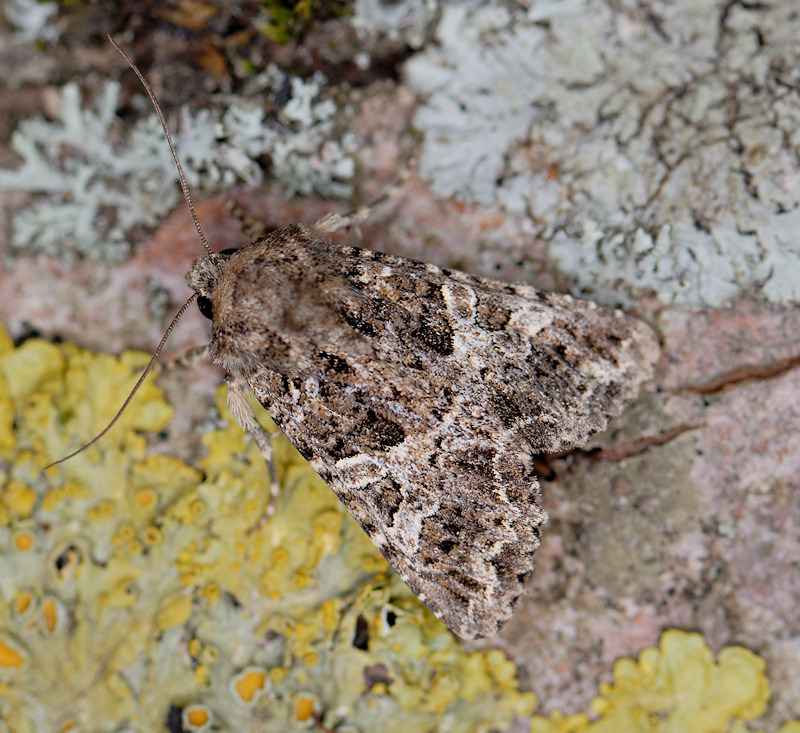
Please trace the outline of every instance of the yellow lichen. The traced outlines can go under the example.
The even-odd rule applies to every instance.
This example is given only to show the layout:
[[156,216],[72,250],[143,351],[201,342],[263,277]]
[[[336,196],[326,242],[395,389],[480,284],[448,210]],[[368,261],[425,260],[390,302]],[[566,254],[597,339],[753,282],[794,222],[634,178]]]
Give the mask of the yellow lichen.
[[195,667],[194,680],[194,687],[201,688],[205,686],[209,683],[210,675],[209,667],[203,664],[200,664]]
[[234,690],[241,700],[246,703],[252,703],[263,690],[265,686],[267,677],[266,670],[259,668],[249,668],[234,679]]
[[13,609],[14,607],[14,613],[18,615],[24,614],[31,605],[33,598],[31,594],[26,592],[21,592],[14,601]]
[[2,497],[2,502],[7,509],[9,518],[13,520],[18,520],[23,519],[29,516],[33,510],[36,500],[36,496],[35,491],[28,486],[18,481],[11,480],[5,485]]
[[209,727],[212,721],[212,716],[208,708],[202,705],[190,705],[184,709],[182,717],[184,726],[187,730],[200,731]]
[[133,506],[139,508],[144,511],[151,511],[155,509],[158,498],[158,494],[151,488],[142,488],[135,492],[133,496]]
[[13,540],[13,545],[15,549],[21,552],[26,552],[34,548],[36,544],[35,537],[28,532],[23,531],[16,534]]
[[743,647],[727,647],[721,650],[716,661],[701,634],[670,630],[662,635],[659,647],[645,649],[636,660],[627,658],[619,660],[614,666],[614,683],[600,683],[600,695],[592,701],[591,707],[595,721],[583,714],[565,716],[557,710],[548,718],[536,716],[532,721],[531,733],[662,733],[685,731],[696,733],[716,733],[744,731],[743,721],[755,719],[764,713],[769,699],[769,687],[763,659]]
[[143,531],[142,536],[143,540],[147,545],[152,546],[159,545],[163,538],[161,531],[155,527],[148,527]]
[[53,599],[46,599],[42,605],[42,618],[45,628],[50,632],[54,632],[57,626],[59,617],[61,615],[58,603]]
[[269,671],[270,680],[274,683],[279,683],[283,681],[286,677],[287,673],[286,669],[282,667],[272,667]]
[[214,582],[210,582],[205,584],[201,592],[202,595],[208,603],[214,603],[219,598],[221,590],[219,584]]
[[302,695],[295,700],[295,718],[299,721],[306,721],[313,717],[315,701],[313,697]]
[[21,667],[25,661],[25,657],[10,645],[0,641],[0,667],[13,668]]
[[170,598],[166,599],[162,607],[159,611],[156,617],[156,629],[163,631],[172,627],[184,624],[190,617],[192,610],[192,598],[184,593],[180,593]]

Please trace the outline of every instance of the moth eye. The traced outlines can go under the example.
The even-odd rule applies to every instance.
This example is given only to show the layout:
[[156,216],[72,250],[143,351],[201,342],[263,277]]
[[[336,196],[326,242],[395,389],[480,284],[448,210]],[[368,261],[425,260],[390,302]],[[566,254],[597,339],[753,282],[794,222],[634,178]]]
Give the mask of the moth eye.
[[238,248],[228,248],[223,250],[218,253],[219,255],[228,256],[238,251]]
[[197,300],[197,304],[200,311],[203,316],[210,320],[213,319],[213,306],[212,301],[208,298],[204,296],[199,296]]

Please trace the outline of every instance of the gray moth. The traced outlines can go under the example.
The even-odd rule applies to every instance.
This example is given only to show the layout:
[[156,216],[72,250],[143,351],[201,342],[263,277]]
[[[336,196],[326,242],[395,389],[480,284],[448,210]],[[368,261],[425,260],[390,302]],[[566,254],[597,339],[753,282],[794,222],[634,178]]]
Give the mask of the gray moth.
[[237,250],[211,254],[196,260],[186,278],[211,322],[210,357],[229,374],[229,404],[240,423],[257,437],[258,426],[243,395],[251,390],[278,426],[336,494],[412,591],[461,638],[491,636],[508,620],[530,574],[545,519],[533,456],[579,446],[619,414],[651,375],[659,350],[653,331],[642,322],[592,303],[522,285],[511,285],[391,255],[329,243],[327,235],[340,225],[334,216],[307,227],[294,223]]
[[522,284],[512,285],[400,257],[331,243],[329,234],[362,218],[329,216],[307,226],[291,224],[236,250],[212,251],[203,235],[170,134],[152,89],[128,56],[109,38],[137,74],[153,103],[175,160],[186,200],[207,255],[194,261],[186,280],[195,292],[174,318],[143,375],[109,427],[69,457],[102,438],[130,402],[178,319],[194,299],[211,322],[211,360],[226,370],[230,410],[270,458],[269,437],[256,420],[244,395],[251,391],[288,438],[326,482],[413,592],[461,638],[490,637],[508,621],[531,573],[545,517],[533,457],[579,446],[608,425],[651,377],[660,350],[654,333],[646,324],[617,311]]

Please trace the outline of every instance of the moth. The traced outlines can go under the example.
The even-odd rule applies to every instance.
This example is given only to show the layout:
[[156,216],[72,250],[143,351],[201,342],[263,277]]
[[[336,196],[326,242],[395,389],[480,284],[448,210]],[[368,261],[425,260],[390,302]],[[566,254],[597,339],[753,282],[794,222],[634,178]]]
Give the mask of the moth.
[[[643,322],[570,296],[545,292],[524,284],[507,284],[391,255],[330,243],[328,234],[353,220],[333,215],[306,226],[293,223],[234,251],[210,252],[193,263],[187,277],[194,298],[211,324],[210,359],[227,372],[230,411],[268,453],[268,442],[244,397],[250,390],[279,427],[334,492],[409,587],[447,626],[464,639],[491,636],[507,621],[533,570],[533,558],[545,518],[533,457],[582,445],[622,411],[652,374],[659,349],[653,331]],[[189,207],[203,238],[167,128],[163,126],[177,163]],[[163,117],[148,84],[118,46],[145,86],[163,123]]]

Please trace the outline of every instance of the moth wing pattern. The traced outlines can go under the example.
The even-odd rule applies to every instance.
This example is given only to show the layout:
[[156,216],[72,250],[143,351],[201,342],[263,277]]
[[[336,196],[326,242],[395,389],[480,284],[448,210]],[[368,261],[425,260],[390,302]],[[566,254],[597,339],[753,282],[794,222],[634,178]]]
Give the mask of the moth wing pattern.
[[[530,574],[545,517],[532,457],[583,443],[615,417],[649,377],[659,349],[651,330],[643,323],[587,302],[521,285],[509,285],[394,256],[324,242],[294,224],[205,267],[199,259],[188,276],[190,285],[213,301],[211,358],[246,383],[289,439],[338,496],[400,576],[430,609],[463,639],[491,636],[508,620]],[[293,306],[276,314],[276,288]],[[251,316],[262,308],[265,318]]]
[[[451,399],[446,413],[440,399],[432,399],[417,385],[404,385],[403,397],[412,398],[418,409],[398,410],[392,399],[360,400],[364,410],[342,409],[340,402],[350,397],[317,397],[330,391],[314,377],[298,380],[285,392],[282,375],[264,373],[250,386],[284,432],[328,484],[405,582],[447,625],[463,638],[492,635],[511,615],[513,603],[533,569],[533,554],[539,544],[539,530],[547,515],[541,510],[539,487],[528,452],[509,429],[498,431],[489,417],[464,413],[461,400]],[[349,362],[355,373],[370,371],[372,377],[393,378],[393,371],[352,358]]]

